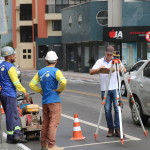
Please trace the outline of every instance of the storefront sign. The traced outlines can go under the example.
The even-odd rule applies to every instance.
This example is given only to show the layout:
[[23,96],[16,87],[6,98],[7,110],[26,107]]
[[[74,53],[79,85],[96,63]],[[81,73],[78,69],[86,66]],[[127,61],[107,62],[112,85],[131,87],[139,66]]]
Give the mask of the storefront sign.
[[104,41],[113,42],[129,42],[142,41],[146,41],[150,42],[150,26],[140,26],[136,27],[134,26],[132,27],[104,27],[103,30],[103,39]]
[[150,42],[150,31],[148,32],[146,32],[145,37],[148,42]]
[[111,38],[118,39],[122,39],[123,37],[122,31],[115,31],[113,28],[113,30],[109,32],[109,37]]

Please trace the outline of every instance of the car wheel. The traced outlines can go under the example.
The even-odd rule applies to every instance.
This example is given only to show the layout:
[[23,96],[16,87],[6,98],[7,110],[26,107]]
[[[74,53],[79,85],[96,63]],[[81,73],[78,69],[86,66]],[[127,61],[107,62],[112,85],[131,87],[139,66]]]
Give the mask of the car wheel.
[[127,92],[126,87],[124,82],[122,82],[121,85],[121,95],[123,96],[127,96]]
[[141,119],[143,123],[143,125],[145,125],[149,122],[148,121],[149,118],[143,114],[142,108],[138,99],[139,98],[135,98],[135,104],[135,105],[133,105],[132,104],[131,111],[133,121],[136,125],[140,125],[140,121],[136,112],[135,106],[136,105],[137,109],[138,109]]

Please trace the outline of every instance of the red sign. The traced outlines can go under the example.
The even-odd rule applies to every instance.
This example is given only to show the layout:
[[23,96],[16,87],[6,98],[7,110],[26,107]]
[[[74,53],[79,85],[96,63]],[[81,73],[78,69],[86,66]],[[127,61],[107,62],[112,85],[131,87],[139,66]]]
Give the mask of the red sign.
[[123,38],[123,34],[122,31],[115,31],[113,28],[113,30],[109,32],[109,36],[110,38],[121,39]]
[[109,37],[111,38],[115,38],[116,34],[116,30],[115,32],[114,29],[113,30],[109,32]]
[[150,42],[150,31],[148,31],[147,33],[146,31],[145,37],[148,42]]

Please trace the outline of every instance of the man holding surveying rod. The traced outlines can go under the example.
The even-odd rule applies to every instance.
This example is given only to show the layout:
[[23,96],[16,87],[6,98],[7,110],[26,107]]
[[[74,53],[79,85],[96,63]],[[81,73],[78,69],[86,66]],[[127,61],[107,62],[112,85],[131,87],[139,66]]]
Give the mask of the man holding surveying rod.
[[[116,89],[118,89],[118,85],[117,78],[115,70],[114,69],[111,75],[108,90],[106,101],[106,104],[104,105],[105,115],[107,123],[108,131],[107,137],[111,137],[115,135],[115,136],[120,137],[120,131],[119,114],[119,110],[118,110],[116,97],[117,97]],[[103,69],[104,70],[108,72],[110,71],[110,68],[112,64],[113,55],[115,51],[114,47],[112,46],[108,46],[107,48],[106,46],[105,56],[102,58],[97,60],[91,70],[90,68],[90,73],[91,75],[98,74],[100,75],[100,87],[102,99],[103,99],[104,95],[107,90],[107,85],[109,78],[109,77],[108,73],[102,72],[104,73],[101,73]],[[113,102],[114,110],[114,120],[113,122],[112,111],[112,104]],[[124,72],[127,70],[123,67]]]

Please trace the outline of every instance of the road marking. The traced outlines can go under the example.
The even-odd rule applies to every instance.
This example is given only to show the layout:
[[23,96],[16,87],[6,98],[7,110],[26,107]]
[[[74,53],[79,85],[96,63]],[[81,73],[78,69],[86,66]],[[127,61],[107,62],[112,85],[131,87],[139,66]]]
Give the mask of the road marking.
[[[86,124],[90,126],[97,127],[97,125],[83,120],[80,120],[80,122]],[[141,140],[141,139],[136,137],[125,134],[125,138],[126,137],[132,140]],[[74,118],[70,116],[63,114],[62,113],[62,117],[64,117],[69,119],[74,120]],[[106,131],[108,130],[108,128],[101,126],[99,128]]]
[[[86,95],[93,96],[100,98],[101,97],[100,94],[97,94],[84,92],[73,90],[67,89],[64,91],[69,92],[80,94]],[[128,102],[127,99],[121,99],[121,101]]]
[[[80,118],[80,122],[93,127],[97,127],[97,124],[96,124],[82,120]],[[125,137],[130,139],[131,140],[141,140],[141,139],[127,134],[125,134]],[[61,115],[61,116],[68,119],[73,120],[74,120],[74,117],[69,116],[64,114]],[[99,128],[106,131],[108,130],[108,128],[101,126]],[[39,108],[42,109],[42,107]]]
[[[64,93],[65,92],[68,92],[80,94],[92,96],[96,97],[101,98],[100,94],[89,93],[88,91],[88,93],[86,92],[78,91],[69,89],[65,89]],[[126,99],[121,99],[121,101],[128,102],[128,100]],[[23,82],[26,83],[30,83],[28,82]]]
[[[109,143],[107,144],[112,143],[116,143],[120,142],[118,139],[118,141],[114,141],[102,142],[96,143],[84,144],[80,145],[68,146],[62,148],[68,148],[79,147],[87,146],[98,145],[105,144]],[[127,141],[136,140],[137,141],[142,139],[126,134],[125,133],[125,137],[130,139],[126,140],[123,141]],[[80,120],[80,122],[93,127],[97,127],[97,125],[90,122],[85,121],[80,119],[79,122]],[[74,117],[69,116],[64,114],[61,115],[61,116],[68,119],[74,120]],[[105,127],[101,126],[99,128],[106,131],[109,130]],[[42,107],[39,108],[42,109]]]
[[[121,141],[109,141],[107,142],[100,142],[87,144],[77,145],[64,147],[62,147],[66,149],[69,148],[79,147],[88,146],[98,145],[105,144],[117,143]],[[126,141],[132,141],[130,140],[123,140]]]
[[[24,145],[25,144],[17,143],[16,145],[24,150],[31,150],[31,149]],[[3,136],[6,140],[7,136],[7,135],[4,131],[3,133]]]

